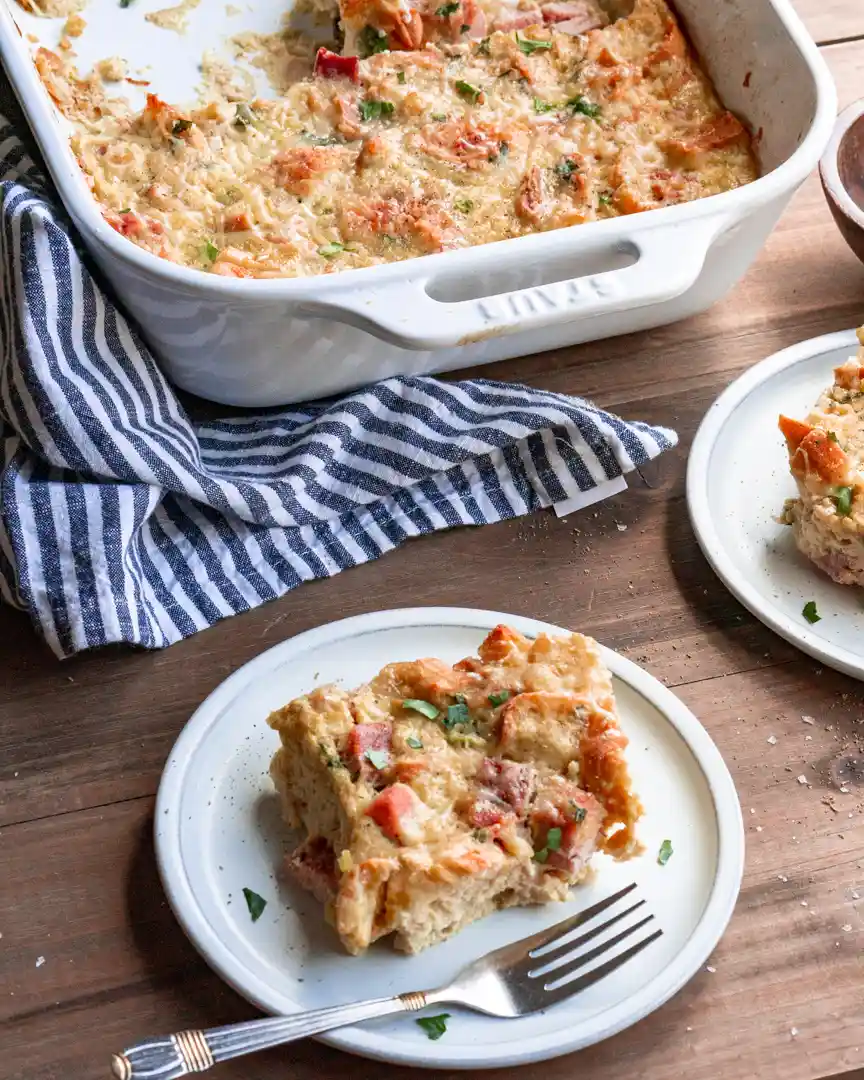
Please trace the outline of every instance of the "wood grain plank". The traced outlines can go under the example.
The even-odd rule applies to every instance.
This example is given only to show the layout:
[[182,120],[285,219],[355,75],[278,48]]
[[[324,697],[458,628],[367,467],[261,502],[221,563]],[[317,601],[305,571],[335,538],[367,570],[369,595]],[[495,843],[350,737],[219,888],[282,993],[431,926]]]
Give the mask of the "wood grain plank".
[[[598,1080],[617,1080],[625,1067],[653,1080],[673,1080],[685,1072],[695,1080],[752,1076],[805,1080],[864,1066],[864,1023],[859,1004],[864,926],[864,792],[841,794],[831,786],[826,765],[840,753],[862,746],[862,687],[850,693],[846,679],[827,670],[818,677],[794,664],[686,686],[681,695],[696,709],[729,762],[742,798],[748,837],[747,870],[737,913],[710,966],[658,1014],[610,1042],[541,1068],[544,1078],[563,1080],[574,1073]],[[3,829],[0,833],[0,928],[0,1038],[3,1080],[50,1080],[63,1074],[86,1080],[104,1077],[109,1053],[138,1038],[184,1026],[236,1021],[254,1014],[207,971],[181,933],[165,903],[157,879],[150,840],[152,801],[141,799]],[[382,1067],[308,1045],[220,1069],[225,1079],[282,1077],[288,1061],[295,1080],[325,1074],[380,1076]],[[816,723],[802,722],[803,702]]]
[[814,39],[819,43],[823,43],[848,39],[855,37],[864,37],[864,9],[854,0],[793,0],[793,6],[801,17]]

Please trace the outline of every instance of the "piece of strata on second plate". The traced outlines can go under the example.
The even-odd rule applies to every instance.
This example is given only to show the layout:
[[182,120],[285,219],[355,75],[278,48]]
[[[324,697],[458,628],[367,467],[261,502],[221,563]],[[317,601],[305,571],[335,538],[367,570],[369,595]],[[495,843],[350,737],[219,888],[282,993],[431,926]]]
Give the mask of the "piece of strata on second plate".
[[332,686],[320,687],[271,715],[269,722],[283,742],[270,767],[288,824],[305,832],[305,841],[286,860],[286,869],[321,901],[346,950],[358,955],[374,940],[393,933],[395,948],[414,954],[499,908],[567,899],[571,886],[584,879],[596,849],[624,859],[639,849],[633,830],[642,809],[631,787],[609,674],[592,639],[579,635],[531,640],[501,625],[483,641],[478,654],[451,667],[434,658],[387,665],[369,684],[351,692]]
[[864,585],[864,501],[862,497],[862,461],[864,457],[864,332],[864,327],[858,331],[860,346],[857,356],[834,370],[834,384],[821,395],[815,407],[804,422],[781,416],[778,424],[786,440],[792,473],[798,486],[799,498],[786,500],[781,521],[791,526],[798,549],[837,583],[851,585]]

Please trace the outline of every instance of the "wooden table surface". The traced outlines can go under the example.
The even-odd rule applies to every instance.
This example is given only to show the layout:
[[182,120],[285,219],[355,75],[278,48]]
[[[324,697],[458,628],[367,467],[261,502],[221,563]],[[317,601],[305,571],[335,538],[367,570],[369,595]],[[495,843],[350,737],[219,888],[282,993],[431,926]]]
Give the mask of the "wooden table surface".
[[[744,807],[748,846],[746,871],[738,908],[711,965],[660,1011],[602,1046],[519,1073],[556,1080],[572,1075],[611,1080],[624,1070],[645,1080],[758,1077],[803,1080],[849,1073],[864,1067],[861,943],[864,939],[864,800],[829,792],[824,765],[844,748],[859,746],[864,700],[861,684],[816,665],[764,628],[737,604],[710,571],[694,540],[684,504],[687,447],[707,406],[738,373],[782,346],[864,321],[864,270],[847,251],[832,224],[815,177],[796,197],[750,274],[727,299],[699,318],[641,335],[500,364],[482,374],[589,397],[625,415],[676,427],[682,443],[647,484],[638,480],[624,497],[562,522],[547,514],[476,530],[464,529],[414,541],[379,561],[293,593],[160,653],[106,652],[58,664],[36,640],[23,615],[0,609],[0,1077],[4,1080],[96,1080],[107,1076],[110,1053],[145,1035],[250,1018],[255,1011],[219,982],[190,947],[165,904],[150,843],[154,796],[165,756],[195,706],[226,676],[269,645],[331,619],[389,607],[438,604],[503,609],[582,629],[635,659],[677,691],[709,729],[731,767]],[[864,92],[864,3],[860,0],[796,0],[836,77],[843,105]],[[224,1080],[345,1076],[406,1080],[408,1073],[308,1043],[220,1069]]]

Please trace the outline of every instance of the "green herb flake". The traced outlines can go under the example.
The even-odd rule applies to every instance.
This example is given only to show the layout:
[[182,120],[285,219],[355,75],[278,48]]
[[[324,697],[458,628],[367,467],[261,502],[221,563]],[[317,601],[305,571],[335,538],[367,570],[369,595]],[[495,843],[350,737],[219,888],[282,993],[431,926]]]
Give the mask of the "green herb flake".
[[471,199],[463,198],[454,200],[454,206],[459,211],[466,214],[471,212],[474,208],[474,204]]
[[673,849],[671,841],[668,839],[664,839],[660,846],[657,858],[657,862],[660,866],[664,866],[667,864],[673,853]]
[[465,703],[458,703],[448,706],[446,717],[443,721],[444,725],[448,730],[458,726],[468,726],[471,722],[471,718],[469,710]]
[[561,845],[562,835],[562,829],[559,827],[554,827],[548,830],[546,841],[546,847],[550,852],[559,850]]
[[607,206],[611,205],[612,200],[612,196],[607,193],[601,193],[598,197],[598,202],[600,206]]
[[547,862],[549,855],[549,849],[546,847],[535,851],[533,858],[536,863],[544,864]]
[[397,81],[400,85],[404,85],[406,81],[406,73],[403,71],[399,71],[397,74]]
[[328,768],[336,769],[344,767],[340,757],[331,752],[330,748],[322,741],[319,741],[318,745],[323,759]]
[[460,95],[468,100],[473,104],[477,103],[483,92],[479,88],[464,80],[457,80],[455,83],[455,88]]
[[567,181],[571,180],[574,173],[578,172],[578,165],[572,159],[566,158],[554,167],[555,174],[561,179]]
[[600,115],[602,110],[599,105],[591,103],[581,95],[579,95],[567,101],[567,107],[574,115],[578,113],[592,119],[597,119]]
[[471,836],[476,840],[481,843],[487,842],[489,838],[489,834],[487,829],[474,829]]
[[503,704],[511,698],[511,691],[507,690],[503,690],[492,693],[488,696],[488,700],[492,706],[496,708]]
[[839,445],[839,440],[835,432],[829,431],[827,434],[829,440]]
[[432,113],[430,118],[435,121],[443,122],[447,120],[447,115],[443,113]]
[[252,922],[257,922],[264,910],[267,904],[266,900],[252,890],[245,887],[242,890]]
[[406,745],[412,749],[418,750],[423,749],[423,744],[421,739],[413,735],[409,735],[406,739]]
[[525,55],[531,55],[538,51],[546,51],[552,49],[552,43],[544,41],[536,41],[520,37],[517,32],[516,37],[516,41],[519,48]]
[[491,55],[489,45],[490,38],[487,36],[481,40],[476,50],[476,54],[488,57]]
[[359,110],[361,118],[364,122],[368,122],[372,120],[381,119],[394,113],[395,107],[393,103],[388,101],[372,99],[367,99],[359,103]]
[[405,699],[401,702],[403,708],[419,713],[429,719],[434,720],[439,716],[440,710],[434,705],[427,701],[419,699]]
[[442,18],[447,18],[456,13],[460,8],[461,4],[458,0],[454,0],[456,1],[443,4],[436,9],[435,15]]
[[440,1038],[446,1033],[447,1027],[446,1021],[450,1018],[450,1014],[442,1014],[434,1016],[417,1018],[415,1022],[423,1029],[430,1040],[434,1041]]
[[203,248],[203,252],[205,259],[212,263],[215,261],[219,254],[220,250],[209,238],[205,243]]
[[552,111],[557,107],[554,104],[543,101],[542,99],[535,96],[533,99],[534,112],[540,114]]
[[344,245],[342,243],[333,241],[326,244],[318,248],[318,254],[326,258],[331,258],[346,250]]
[[380,770],[386,767],[389,762],[389,754],[381,750],[370,749],[366,751],[365,756],[367,760],[371,763],[376,770]]
[[127,207],[118,211],[119,214],[123,215],[132,213],[132,209]]
[[809,624],[814,624],[821,620],[821,616],[818,614],[815,601],[810,601],[806,602],[802,610],[802,614]]
[[388,33],[367,24],[358,36],[358,42],[360,58],[365,58],[372,55],[389,51]]
[[833,497],[838,514],[842,516],[848,516],[851,514],[853,495],[853,488],[848,486],[835,487]]
[[573,822],[577,824],[581,823],[585,819],[587,812],[584,807],[579,806],[575,801],[570,800],[569,805]]
[[462,24],[460,27],[460,34],[466,34],[470,29],[470,24]]
[[178,136],[189,130],[193,126],[190,120],[181,118],[174,121],[171,131],[173,136]]
[[129,7],[133,0],[119,0],[119,6],[124,9]]

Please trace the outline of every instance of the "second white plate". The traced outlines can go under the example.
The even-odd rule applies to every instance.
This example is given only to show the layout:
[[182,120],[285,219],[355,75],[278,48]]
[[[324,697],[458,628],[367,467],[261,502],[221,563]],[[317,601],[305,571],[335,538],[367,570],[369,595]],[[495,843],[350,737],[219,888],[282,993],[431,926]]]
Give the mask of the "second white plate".
[[[833,369],[857,352],[858,342],[854,330],[808,340],[769,357],[732,383],[708,411],[696,435],[688,461],[687,498],[691,519],[699,543],[714,570],[734,595],[762,622],[804,651],[832,667],[864,680],[864,607],[859,589],[834,583],[796,550],[791,529],[776,522],[786,499],[797,494],[789,469],[785,444],[777,425],[779,413],[803,420],[811,410],[822,391],[833,383]],[[810,625],[803,615],[803,606],[813,600],[822,621]]]
[[[468,960],[555,923],[634,881],[665,935],[607,979],[554,1008],[522,1019],[501,1021],[454,1007],[445,1037],[431,1043],[410,1016],[377,1021],[331,1033],[325,1039],[341,1048],[379,1059],[425,1067],[472,1068],[512,1065],[545,1059],[597,1042],[641,1019],[681,988],[702,967],[726,926],[737,897],[743,865],[743,831],[736,791],[720,754],[699,722],[669,690],[628,660],[604,649],[604,658],[612,672],[634,783],[647,811],[638,831],[646,854],[623,864],[599,856],[594,880],[574,890],[569,903],[500,912],[473,925],[454,938],[413,958],[398,954],[384,941],[356,959],[345,955],[315,900],[277,878],[277,868],[290,844],[266,770],[279,740],[265,723],[269,712],[318,684],[338,681],[349,687],[364,682],[388,662],[434,655],[452,663],[474,652],[491,627],[503,621],[526,634],[567,632],[526,618],[483,611],[431,608],[387,611],[338,622],[285,641],[243,667],[212,694],[184,729],[166,765],[157,801],[156,844],[160,869],[171,905],[190,938],[211,965],[244,996],[267,1012],[285,1013],[445,984]],[[253,924],[242,898],[245,886],[268,900],[262,917]],[[668,837],[675,852],[665,867],[657,864],[658,849]]]

